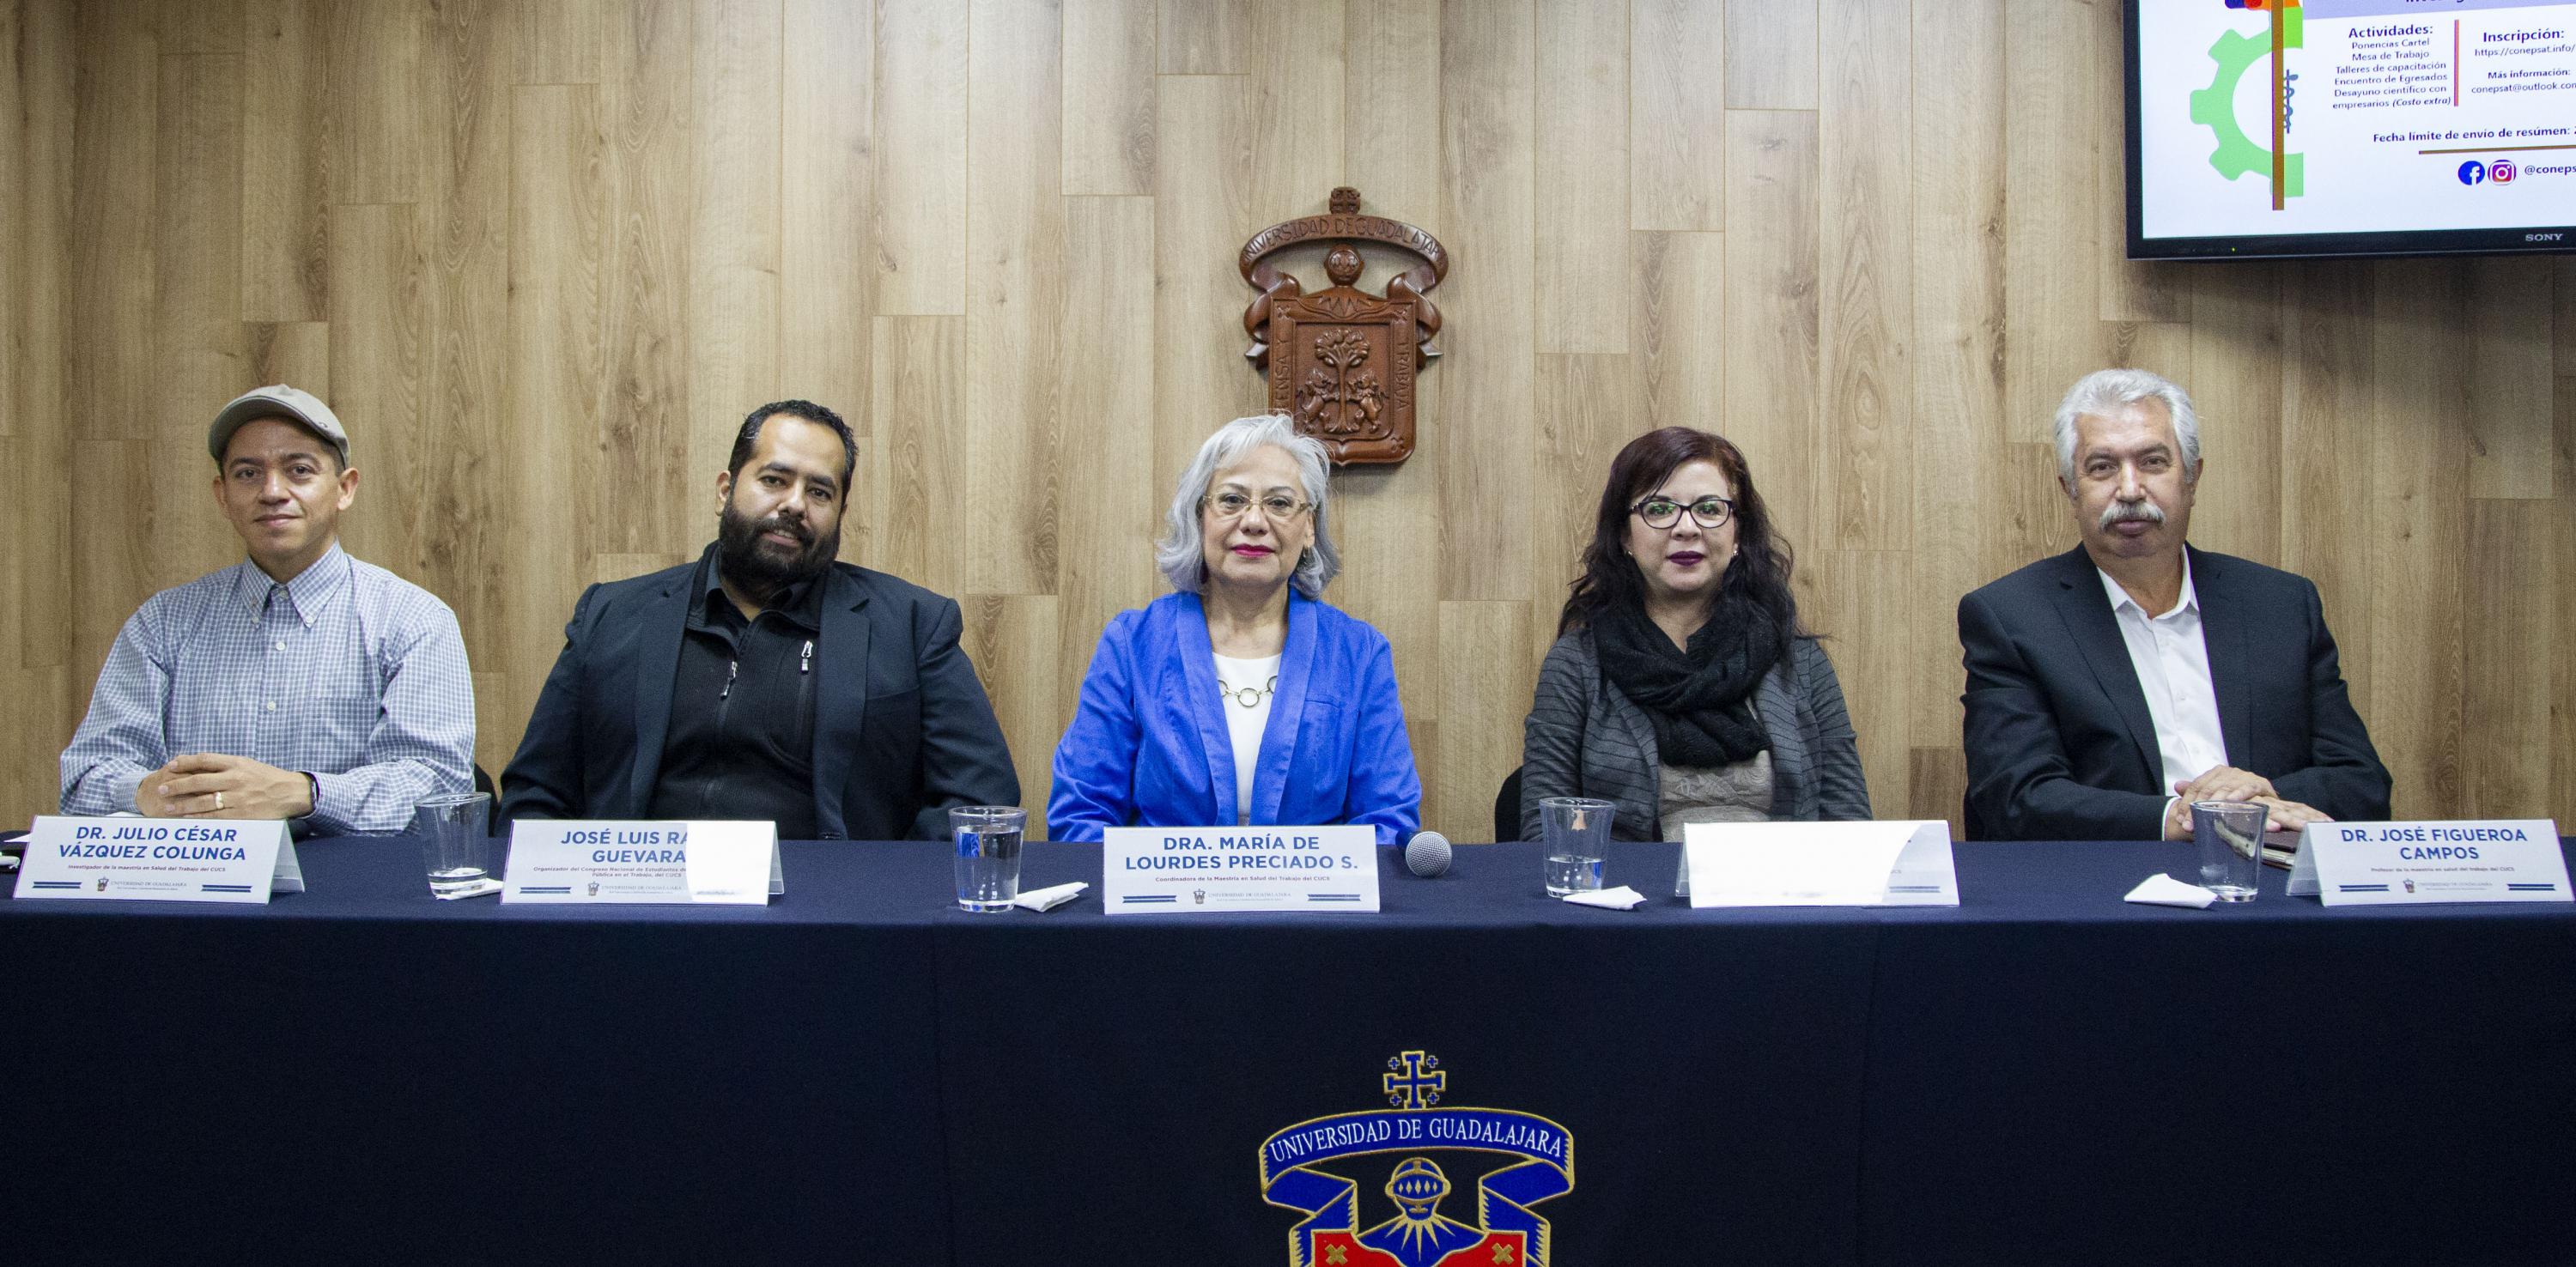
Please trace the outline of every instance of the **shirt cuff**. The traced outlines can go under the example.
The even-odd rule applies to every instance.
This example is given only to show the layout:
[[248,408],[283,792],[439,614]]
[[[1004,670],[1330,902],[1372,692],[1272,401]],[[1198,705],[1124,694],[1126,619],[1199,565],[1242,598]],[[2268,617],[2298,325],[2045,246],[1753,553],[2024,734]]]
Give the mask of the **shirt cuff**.
[[329,809],[341,799],[336,794],[331,782],[341,776],[313,771],[297,771],[310,780],[313,804],[307,816],[289,821],[304,825],[309,829],[318,829],[336,826],[340,820]]
[[141,813],[136,795],[141,782],[151,771],[139,770],[129,773],[119,773],[111,776],[107,784],[111,812]]

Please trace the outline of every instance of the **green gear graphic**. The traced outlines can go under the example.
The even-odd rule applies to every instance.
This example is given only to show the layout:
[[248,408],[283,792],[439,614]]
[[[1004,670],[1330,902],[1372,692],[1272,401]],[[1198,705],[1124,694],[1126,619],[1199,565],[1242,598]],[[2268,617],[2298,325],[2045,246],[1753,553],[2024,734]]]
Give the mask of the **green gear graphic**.
[[[2232,181],[2246,175],[2269,175],[2272,154],[2244,133],[2236,118],[2234,98],[2242,76],[2269,56],[2271,45],[2268,36],[2231,31],[2223,33],[2208,51],[2216,66],[2211,86],[2190,93],[2190,119],[2210,128],[2218,141],[2209,162],[2222,177]],[[2303,196],[2304,155],[2292,153],[2285,160],[2285,193],[2291,197]],[[2284,48],[2303,48],[2303,23],[2296,20],[2301,10],[2291,9],[2284,16]]]

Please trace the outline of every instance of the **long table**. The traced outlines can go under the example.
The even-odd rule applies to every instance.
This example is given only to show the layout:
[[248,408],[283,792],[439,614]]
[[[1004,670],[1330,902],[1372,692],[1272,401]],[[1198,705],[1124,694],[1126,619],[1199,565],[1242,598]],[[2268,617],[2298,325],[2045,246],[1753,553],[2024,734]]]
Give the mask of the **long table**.
[[[2279,889],[2242,908],[2187,911],[2122,904],[2119,895],[2156,870],[2188,875],[2188,844],[1961,844],[1959,909],[1693,911],[1670,897],[1675,846],[1619,845],[1609,874],[1658,898],[1624,913],[1546,901],[1533,846],[1463,846],[1450,876],[1422,881],[1389,859],[1381,914],[1104,916],[1096,891],[1053,913],[955,911],[945,849],[929,844],[788,843],[788,894],[765,908],[532,907],[432,900],[403,841],[304,842],[309,892],[255,907],[0,901],[0,1032],[12,1085],[0,1097],[0,1158],[11,1172],[0,1254],[15,1261],[511,1261],[1279,1264],[1303,1213],[1265,1200],[1260,1149],[1283,1129],[1416,1097],[1539,1117],[1571,1136],[1571,1190],[1536,1204],[1550,1263],[2538,1262],[2576,1259],[2558,1219],[2576,1177],[2576,910],[2566,906],[2327,909]],[[1387,1176],[1406,1157],[1433,1159],[1452,1187],[1439,1212],[1477,1225],[1483,1176],[1517,1158],[1432,1142],[1319,1166],[1355,1183],[1354,1227],[1388,1219]],[[1031,845],[1028,884],[1100,878],[1096,847]]]

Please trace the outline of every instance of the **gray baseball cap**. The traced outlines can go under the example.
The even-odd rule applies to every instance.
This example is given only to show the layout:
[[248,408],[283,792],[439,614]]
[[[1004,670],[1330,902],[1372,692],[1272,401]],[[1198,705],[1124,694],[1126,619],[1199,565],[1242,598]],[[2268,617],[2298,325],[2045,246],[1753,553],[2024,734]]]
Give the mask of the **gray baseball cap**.
[[348,436],[332,409],[312,395],[289,385],[279,384],[254,389],[230,401],[216,416],[208,432],[209,451],[214,460],[221,464],[229,440],[241,426],[263,418],[283,418],[309,429],[331,445],[343,469],[348,466]]

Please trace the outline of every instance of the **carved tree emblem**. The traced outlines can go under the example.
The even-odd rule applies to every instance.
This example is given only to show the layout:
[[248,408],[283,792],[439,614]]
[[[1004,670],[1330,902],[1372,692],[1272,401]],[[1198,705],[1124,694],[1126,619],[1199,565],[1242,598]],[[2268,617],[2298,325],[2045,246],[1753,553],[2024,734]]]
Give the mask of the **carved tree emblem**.
[[[1403,461],[1414,445],[1414,374],[1439,352],[1430,345],[1442,322],[1437,308],[1424,296],[1446,276],[1447,253],[1433,237],[1410,224],[1359,214],[1359,193],[1346,187],[1333,191],[1330,214],[1276,224],[1245,243],[1238,270],[1262,294],[1248,307],[1243,322],[1253,341],[1245,356],[1268,375],[1270,408],[1292,415],[1300,431],[1324,441],[1337,463],[1391,463]],[[1324,261],[1331,287],[1309,297],[1296,279],[1276,269],[1266,257],[1294,244],[1334,242]],[[1391,280],[1383,297],[1355,288],[1363,267],[1358,241],[1397,246],[1423,262]]]

